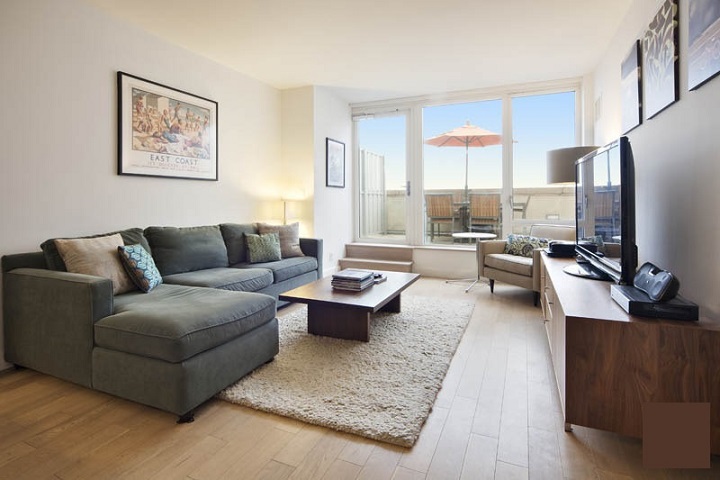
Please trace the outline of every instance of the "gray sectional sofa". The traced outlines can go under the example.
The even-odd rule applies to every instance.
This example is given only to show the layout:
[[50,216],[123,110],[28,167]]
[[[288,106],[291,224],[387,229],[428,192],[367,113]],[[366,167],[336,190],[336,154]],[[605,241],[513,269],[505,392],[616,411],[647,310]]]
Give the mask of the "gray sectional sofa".
[[113,282],[107,278],[67,272],[53,240],[42,243],[42,252],[10,255],[2,257],[5,360],[9,362],[179,415],[179,421],[192,421],[194,409],[219,391],[274,357],[278,351],[277,296],[283,292],[322,277],[322,240],[300,239],[303,256],[262,263],[249,264],[244,234],[257,233],[256,224],[223,224],[202,227],[162,227],[134,228],[119,232],[125,245],[140,244],[149,251],[164,281],[147,293],[137,290],[113,296]]

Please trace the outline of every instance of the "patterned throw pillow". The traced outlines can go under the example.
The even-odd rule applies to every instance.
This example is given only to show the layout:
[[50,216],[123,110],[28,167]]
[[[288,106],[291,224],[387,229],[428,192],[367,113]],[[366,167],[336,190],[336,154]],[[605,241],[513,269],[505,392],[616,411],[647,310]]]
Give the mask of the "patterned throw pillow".
[[282,258],[304,256],[299,243],[299,221],[288,225],[273,225],[262,223],[258,223],[258,234],[277,233],[279,237]]
[[134,245],[120,246],[117,247],[121,262],[133,283],[141,290],[146,293],[163,282],[162,277],[156,266],[152,256],[139,243]]
[[532,257],[533,250],[537,248],[547,248],[550,239],[544,238],[540,238],[532,236],[523,235],[509,234],[507,240],[504,252],[508,254],[516,255],[526,257]]
[[269,233],[265,234],[245,234],[247,244],[248,256],[249,263],[255,263],[277,261],[281,259],[281,255],[280,242],[278,233]]

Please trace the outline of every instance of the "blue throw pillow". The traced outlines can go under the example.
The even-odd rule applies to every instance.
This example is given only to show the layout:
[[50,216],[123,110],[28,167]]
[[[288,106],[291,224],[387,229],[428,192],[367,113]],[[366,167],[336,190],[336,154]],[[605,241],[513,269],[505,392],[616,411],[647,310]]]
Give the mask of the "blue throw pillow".
[[156,266],[152,256],[139,243],[134,245],[118,246],[118,252],[123,266],[134,284],[141,290],[146,293],[163,282],[162,277]]

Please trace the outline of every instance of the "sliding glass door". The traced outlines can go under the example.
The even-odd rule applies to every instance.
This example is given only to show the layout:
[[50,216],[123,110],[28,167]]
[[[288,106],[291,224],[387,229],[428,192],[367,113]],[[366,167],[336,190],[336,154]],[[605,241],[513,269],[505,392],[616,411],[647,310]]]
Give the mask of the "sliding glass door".
[[408,117],[407,113],[395,113],[389,115],[360,117],[355,122],[357,143],[356,155],[359,177],[358,186],[359,240],[389,243],[407,243],[407,200],[408,196],[407,169],[407,131]]

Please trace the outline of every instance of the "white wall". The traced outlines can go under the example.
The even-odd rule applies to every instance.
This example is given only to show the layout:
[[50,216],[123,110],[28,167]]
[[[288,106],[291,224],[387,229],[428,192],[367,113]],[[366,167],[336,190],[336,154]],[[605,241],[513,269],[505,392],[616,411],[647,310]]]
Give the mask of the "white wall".
[[[720,78],[716,78],[693,92],[687,91],[687,2],[680,1],[680,100],[653,118],[644,122],[628,134],[635,155],[637,236],[640,261],[649,261],[676,274],[681,282],[681,294],[699,304],[702,315],[720,319],[720,296],[717,289],[720,258],[716,239],[720,234],[720,134]],[[655,0],[636,0],[595,73],[595,97],[602,97],[601,115],[596,125],[595,138],[600,145],[621,135],[620,64],[635,39],[640,37],[659,7],[660,2]]]
[[313,210],[315,145],[314,144],[314,87],[303,87],[282,91],[282,170],[285,181],[283,197],[292,201],[288,223],[299,221],[301,237],[315,237],[314,230],[314,214]]
[[[353,240],[353,228],[352,202],[353,180],[352,129],[349,103],[340,98],[326,87],[302,87],[282,91],[283,157],[283,174],[286,178],[286,195],[291,198],[298,197],[303,200],[293,202],[293,216],[289,221],[300,221],[301,235],[323,239],[324,257],[324,276],[337,271],[338,261],[344,254],[345,245]],[[346,146],[346,165],[345,189],[326,187],[326,137],[343,142]]]
[[[324,271],[329,274],[337,268],[339,258],[344,256],[345,244],[353,242],[353,227],[354,217],[352,203],[352,194],[354,190],[354,158],[352,146],[352,124],[349,104],[335,95],[327,88],[315,87],[314,112],[315,177],[314,218],[315,237],[324,239]],[[326,187],[326,141],[327,137],[345,143],[345,188]]]
[[[92,234],[134,226],[163,225],[201,225],[228,221],[245,222],[275,217],[284,179],[281,168],[281,98],[280,91],[163,41],[139,29],[113,19],[86,5],[66,0],[6,0],[0,16],[0,106],[0,130],[3,140],[0,154],[0,255],[37,250],[41,242],[50,237]],[[116,174],[116,99],[115,73],[120,70],[217,101],[219,105],[219,182],[120,176]]]

